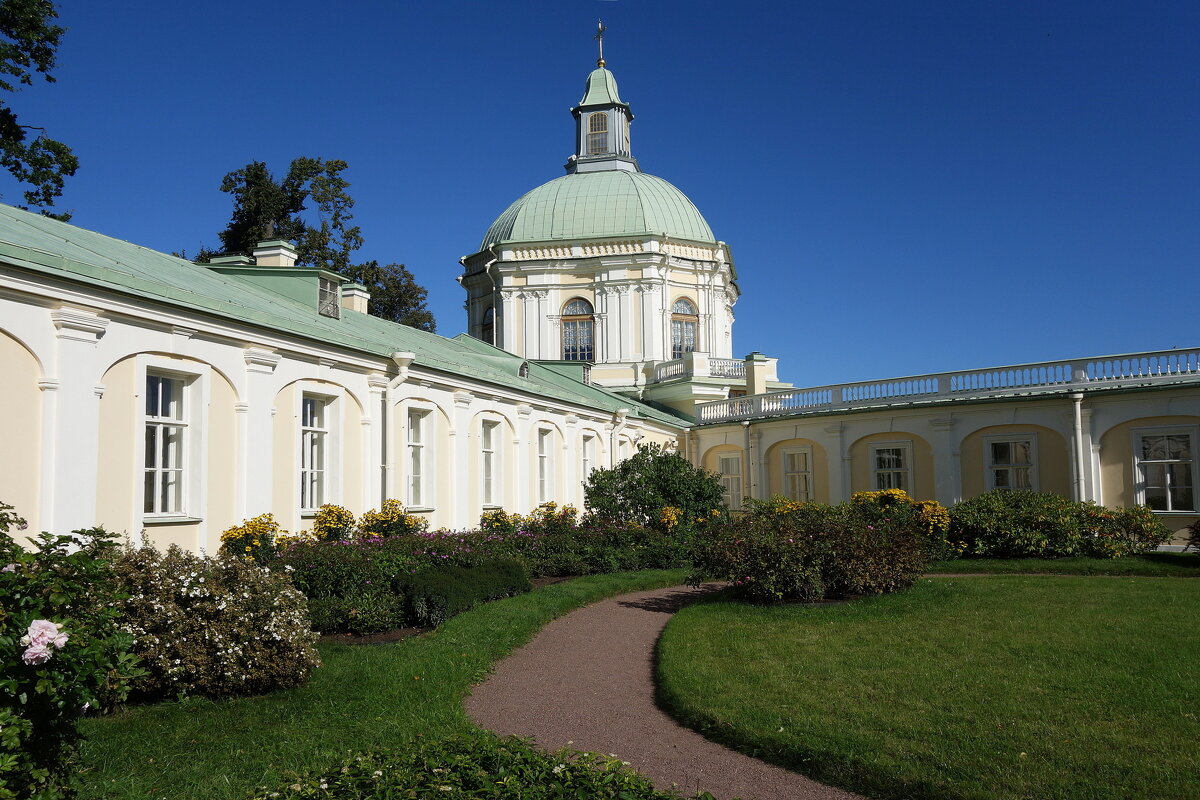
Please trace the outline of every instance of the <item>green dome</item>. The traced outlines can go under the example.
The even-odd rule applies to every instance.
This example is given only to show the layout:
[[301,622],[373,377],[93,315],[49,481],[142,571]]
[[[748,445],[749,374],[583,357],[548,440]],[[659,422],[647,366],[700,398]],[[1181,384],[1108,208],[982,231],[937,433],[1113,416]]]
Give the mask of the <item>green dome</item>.
[[711,229],[693,203],[678,189],[666,181],[648,174],[621,170],[571,173],[539,186],[518,199],[491,224],[480,247],[481,251],[498,242],[568,240],[653,233],[695,241],[716,243]]

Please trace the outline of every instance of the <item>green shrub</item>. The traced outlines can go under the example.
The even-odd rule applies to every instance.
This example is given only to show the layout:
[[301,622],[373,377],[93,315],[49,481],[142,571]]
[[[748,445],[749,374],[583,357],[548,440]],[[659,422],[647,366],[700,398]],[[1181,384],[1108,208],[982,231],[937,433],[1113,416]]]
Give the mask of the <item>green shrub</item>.
[[148,546],[127,549],[114,560],[117,579],[125,598],[117,604],[123,627],[135,637],[133,649],[149,672],[134,686],[138,694],[147,698],[194,696],[220,697],[272,691],[304,683],[319,662],[303,596],[292,587],[285,575],[261,567],[246,558],[224,553],[215,558],[193,555],[173,546],[164,554]]
[[585,484],[585,499],[589,515],[604,522],[652,527],[658,526],[675,527],[663,520],[663,509],[670,507],[679,513],[672,518],[689,526],[699,519],[708,519],[713,511],[724,508],[722,488],[716,475],[693,465],[680,455],[666,452],[656,444],[639,445],[637,453],[612,467],[592,470]]
[[360,541],[298,542],[290,545],[278,555],[273,568],[286,572],[292,583],[307,598],[312,629],[326,633],[346,633],[371,634],[404,626],[405,615],[401,584],[421,562],[413,555],[413,545],[401,538],[385,539],[374,538]]
[[112,605],[119,595],[109,558],[116,548],[111,535],[99,528],[57,536],[44,533],[31,541],[33,548],[27,551],[10,536],[10,530],[24,530],[25,522],[13,513],[13,507],[0,503],[0,797],[52,800],[74,796],[69,773],[70,759],[80,740],[78,720],[88,709],[106,709],[126,698],[130,681],[140,675],[136,658],[129,653],[131,637],[118,628],[118,612]]
[[[681,797],[677,793],[656,791],[647,778],[631,770],[620,760],[595,754],[564,751],[552,754],[541,752],[522,739],[479,734],[438,741],[422,741],[402,751],[386,750],[358,754],[327,770],[310,772],[274,786],[259,788],[252,800],[332,800],[336,798],[444,798],[448,800],[670,800]],[[708,793],[693,796],[698,800],[713,800]]]
[[449,566],[424,570],[408,578],[405,587],[410,623],[422,627],[436,627],[448,619],[473,607],[479,603],[527,592],[532,588],[525,565],[521,561],[498,559],[472,567]]
[[1198,520],[1187,527],[1188,533],[1186,549],[1191,549],[1195,551],[1200,551],[1200,520]]
[[1005,558],[1056,558],[1074,556],[1105,558],[1121,557],[1145,552],[1169,540],[1170,532],[1146,506],[1111,510],[1090,502],[1076,502],[1056,494],[1044,492],[995,490],[955,505],[951,512],[950,538],[966,556]]
[[855,595],[892,592],[912,586],[927,564],[928,540],[916,514],[879,514],[877,508],[848,502],[835,507],[816,503],[790,503],[786,506],[752,505],[750,512],[730,521],[716,523],[695,535],[691,549],[694,567],[693,584],[705,579],[729,580],[734,586],[735,594],[753,602],[807,601]]
[[417,534],[426,531],[428,527],[428,520],[418,515],[408,513],[403,504],[394,499],[386,499],[378,511],[373,509],[364,513],[359,521],[359,535],[363,537],[387,537]]

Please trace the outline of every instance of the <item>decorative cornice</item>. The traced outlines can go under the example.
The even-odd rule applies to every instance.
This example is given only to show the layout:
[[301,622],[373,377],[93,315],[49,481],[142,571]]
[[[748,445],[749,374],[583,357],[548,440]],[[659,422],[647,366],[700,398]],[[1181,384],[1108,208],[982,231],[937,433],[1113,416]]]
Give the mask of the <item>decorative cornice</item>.
[[282,360],[282,356],[274,351],[251,347],[244,350],[243,355],[248,372],[272,374],[277,366]]
[[466,408],[470,406],[474,396],[471,392],[464,390],[456,390],[453,394],[453,398],[456,406],[463,408]]
[[58,338],[93,343],[97,342],[103,335],[110,321],[106,318],[96,313],[79,309],[60,308],[50,311],[50,317],[57,331]]

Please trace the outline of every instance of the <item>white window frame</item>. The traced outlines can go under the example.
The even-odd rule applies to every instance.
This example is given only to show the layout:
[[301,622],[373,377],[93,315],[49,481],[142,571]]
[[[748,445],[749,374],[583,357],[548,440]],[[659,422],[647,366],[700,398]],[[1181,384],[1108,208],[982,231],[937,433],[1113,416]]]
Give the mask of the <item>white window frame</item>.
[[1039,491],[1039,457],[1037,437],[1036,433],[1019,433],[990,435],[983,437],[983,458],[986,490],[991,491],[996,489],[1013,490],[1024,488],[1013,485],[996,487],[995,472],[1001,469],[1018,470],[1022,465],[1012,464],[995,464],[992,460],[992,445],[999,443],[1023,443],[1028,445],[1030,458],[1029,471],[1029,490]]
[[481,482],[481,503],[484,508],[500,508],[502,504],[499,499],[501,495],[501,480],[503,470],[499,468],[501,461],[501,424],[499,420],[485,418],[481,422],[480,434]]
[[[723,452],[716,455],[717,470],[727,508],[731,510],[741,510],[744,494],[744,481],[742,467],[743,461],[741,452],[727,453]],[[730,461],[736,462],[736,472],[728,472],[725,468]]]
[[[869,447],[870,467],[870,491],[876,491],[891,488],[898,488],[913,495],[913,449],[911,440],[871,442]],[[878,468],[878,451],[883,450],[892,450],[897,449],[902,451],[903,466],[899,468]],[[880,474],[903,474],[903,486],[882,486],[879,479]]]
[[[134,361],[138,384],[133,407],[134,429],[140,432],[130,443],[137,476],[133,501],[134,518],[147,525],[159,523],[203,522],[207,501],[208,434],[207,417],[209,403],[211,366],[200,362],[178,360],[151,354],[139,354]],[[150,419],[146,413],[147,378],[151,376],[164,377],[182,381],[182,413],[185,429],[182,450],[181,498],[178,510],[165,512],[145,512],[145,428]],[[204,534],[202,526],[200,543]]]
[[[808,445],[784,447],[781,452],[781,474],[783,494],[791,500],[799,502],[813,502],[815,495],[812,446]],[[788,470],[789,455],[804,455],[807,470]],[[804,482],[807,487],[804,497],[799,497],[800,491],[793,492],[792,476],[804,476]]]
[[429,510],[433,508],[431,493],[429,445],[431,410],[419,407],[408,407],[405,418],[406,454],[405,463],[406,477],[405,496],[407,509]]
[[553,457],[554,441],[554,430],[550,428],[537,428],[537,487],[539,504],[554,500],[554,461]]
[[[1200,441],[1200,429],[1196,426],[1181,425],[1177,426],[1159,426],[1136,428],[1132,431],[1132,448],[1134,475],[1138,505],[1146,505],[1146,477],[1142,467],[1145,463],[1190,463],[1192,498],[1192,509],[1177,509],[1171,508],[1170,486],[1167,487],[1167,509],[1154,509],[1154,514],[1179,515],[1196,515],[1200,508],[1200,479],[1196,449]],[[1190,437],[1189,449],[1192,458],[1187,462],[1181,460],[1145,462],[1141,457],[1143,436],[1186,435]]]
[[596,455],[596,444],[599,438],[591,432],[582,434],[581,443],[581,483],[586,483],[591,471],[597,467],[595,459]]
[[[301,514],[315,514],[321,505],[329,502],[330,446],[333,438],[331,434],[332,398],[321,394],[301,391],[300,420],[300,445],[299,472],[300,482],[299,501]],[[317,418],[320,424],[312,426],[306,417],[306,405],[310,401],[319,412]],[[314,449],[319,451],[319,464],[312,463],[311,459]]]

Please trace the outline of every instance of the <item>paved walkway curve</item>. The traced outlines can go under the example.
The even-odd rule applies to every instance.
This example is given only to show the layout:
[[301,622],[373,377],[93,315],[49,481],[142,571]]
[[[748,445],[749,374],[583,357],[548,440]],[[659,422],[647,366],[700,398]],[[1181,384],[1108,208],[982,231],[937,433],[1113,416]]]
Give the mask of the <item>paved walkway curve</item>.
[[575,611],[550,623],[529,643],[498,664],[495,672],[464,701],[468,715],[478,724],[498,733],[533,737],[539,745],[551,751],[567,745],[575,749],[615,754],[652,779],[661,790],[676,787],[683,793],[708,791],[721,800],[855,800],[858,796],[816,782],[716,744],[677,723],[654,705],[654,645],[671,615],[696,596],[715,587],[674,587],[618,596]]

